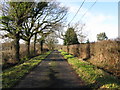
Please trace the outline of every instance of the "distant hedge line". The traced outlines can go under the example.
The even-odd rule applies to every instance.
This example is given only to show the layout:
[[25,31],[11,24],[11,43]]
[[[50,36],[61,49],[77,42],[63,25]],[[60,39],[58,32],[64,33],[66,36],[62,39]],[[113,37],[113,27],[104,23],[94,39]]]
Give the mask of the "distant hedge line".
[[[57,48],[60,49],[80,58],[84,60],[86,60],[91,63],[110,72],[119,77],[120,77],[120,43],[119,41],[105,40],[104,41],[92,43],[84,44],[71,45],[67,47],[68,46],[62,46],[62,45]],[[69,48],[69,52],[68,51]]]

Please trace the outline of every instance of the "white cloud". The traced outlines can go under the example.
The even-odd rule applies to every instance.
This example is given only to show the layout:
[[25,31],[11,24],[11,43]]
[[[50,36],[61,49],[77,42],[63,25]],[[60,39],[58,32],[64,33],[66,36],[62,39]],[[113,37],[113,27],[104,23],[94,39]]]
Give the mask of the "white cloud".
[[88,36],[91,42],[92,41],[96,41],[96,35],[100,33],[101,32],[105,32],[109,39],[110,38],[116,38],[118,35],[118,29],[117,20],[115,23],[114,20],[115,18],[113,16],[101,14],[99,14],[95,15],[90,13],[87,15],[86,22],[86,28],[88,32],[89,30]]
[[[88,39],[89,37],[90,41],[95,41],[97,40],[96,35],[102,32],[105,32],[109,39],[112,38],[116,38],[118,35],[118,30],[117,17],[110,15],[105,15],[104,13],[100,13],[94,14],[96,13],[87,12],[87,13],[83,19],[82,21],[86,23],[86,27],[85,32],[89,33],[88,34]],[[85,13],[87,9],[86,8],[82,8],[76,17],[77,18],[73,20],[76,21],[74,20],[79,20],[81,19],[80,17]],[[70,8],[70,12],[72,13],[76,13],[76,11],[77,11],[79,7],[77,6],[71,6]]]

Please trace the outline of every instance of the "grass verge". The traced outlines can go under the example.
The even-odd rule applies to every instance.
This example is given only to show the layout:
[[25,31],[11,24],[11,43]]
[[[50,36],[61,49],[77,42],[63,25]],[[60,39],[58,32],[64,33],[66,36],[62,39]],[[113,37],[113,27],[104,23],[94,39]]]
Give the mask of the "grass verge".
[[1,75],[0,73],[0,77],[2,74],[2,88],[12,88],[20,79],[21,81],[21,79],[24,75],[28,73],[41,62],[41,60],[46,58],[46,56],[47,56],[52,52],[50,51],[46,53],[33,58],[19,65],[17,65],[6,70],[5,69]]
[[81,60],[70,55],[70,57],[68,53],[65,54],[65,52],[60,50],[61,54],[65,57],[63,58],[67,58],[68,63],[69,63],[80,77],[81,78],[86,82],[86,87],[91,88],[95,88],[99,89],[104,88],[113,88],[120,89],[120,82],[116,77],[109,74],[100,69],[99,70],[96,66],[92,65],[88,62]]

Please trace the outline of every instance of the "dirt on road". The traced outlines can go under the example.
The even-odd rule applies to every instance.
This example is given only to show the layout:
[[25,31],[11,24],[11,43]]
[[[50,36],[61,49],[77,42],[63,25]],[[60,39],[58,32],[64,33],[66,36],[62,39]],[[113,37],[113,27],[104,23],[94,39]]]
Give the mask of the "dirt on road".
[[44,60],[34,69],[19,82],[14,88],[84,88],[85,83],[84,82],[84,81],[79,78],[75,72],[63,57],[58,51],[54,51]]

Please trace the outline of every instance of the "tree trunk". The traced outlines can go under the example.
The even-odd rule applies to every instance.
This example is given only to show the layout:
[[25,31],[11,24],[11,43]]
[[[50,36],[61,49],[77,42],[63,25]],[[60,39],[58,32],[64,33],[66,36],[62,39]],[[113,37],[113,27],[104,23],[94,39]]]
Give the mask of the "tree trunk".
[[30,55],[30,38],[27,42],[26,40],[27,50],[27,56],[29,59]]
[[36,55],[36,44],[37,34],[35,34],[34,43],[34,55]]
[[20,38],[18,33],[17,35],[16,33],[14,42],[15,52],[15,60],[20,61],[20,52],[19,54],[20,47],[19,42]]
[[67,51],[69,54],[69,45],[67,45]]
[[43,51],[43,40],[41,40],[40,43],[40,50],[42,54]]
[[90,57],[90,43],[88,43],[87,46],[87,59],[91,58]]

